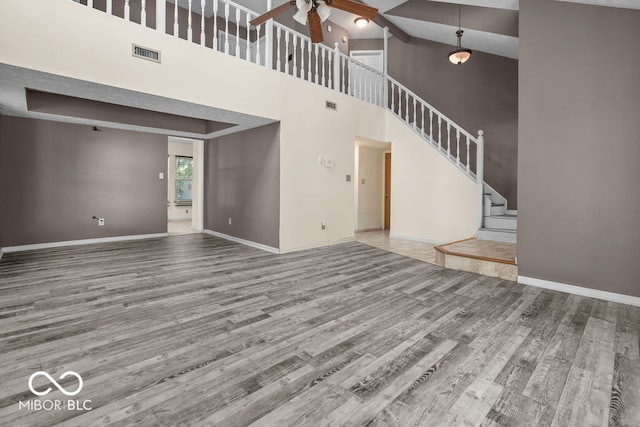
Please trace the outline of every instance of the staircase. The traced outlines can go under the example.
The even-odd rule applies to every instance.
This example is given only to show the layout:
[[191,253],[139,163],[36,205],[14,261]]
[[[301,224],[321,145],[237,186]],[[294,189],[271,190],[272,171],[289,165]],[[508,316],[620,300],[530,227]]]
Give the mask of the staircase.
[[[476,184],[477,193],[475,214],[479,228],[477,239],[516,243],[517,218],[507,210],[507,200],[483,181],[484,157],[484,139],[482,129],[474,136],[386,73],[379,71],[340,52],[338,42],[332,47],[319,43],[312,43],[308,37],[277,22],[269,21],[256,27],[249,24],[258,14],[230,0],[214,0],[213,5],[213,17],[207,17],[205,13],[206,0],[190,0],[186,12],[190,17],[193,11],[201,11],[200,32],[194,31],[191,18],[187,23],[187,41],[206,47],[209,40],[211,49],[309,82],[390,110],[399,119]],[[166,25],[166,11],[170,8],[174,9],[173,35],[183,34],[178,17],[179,1],[155,0],[157,31],[170,34]],[[126,1],[123,15],[112,6],[112,0],[107,0],[103,12],[131,21],[133,16],[139,16],[141,25],[146,27],[146,13],[145,2],[132,4]],[[86,7],[99,9],[92,0],[87,0]],[[245,32],[240,31],[243,22],[246,22]],[[131,14],[132,7],[141,8]],[[212,21],[210,26],[204,25],[207,20]],[[255,29],[253,34],[248,28]],[[79,0],[72,0],[83,5]]]
[[507,210],[507,200],[485,182],[483,186],[484,192],[483,227],[478,230],[478,240],[487,240],[511,243],[517,243],[517,213]]

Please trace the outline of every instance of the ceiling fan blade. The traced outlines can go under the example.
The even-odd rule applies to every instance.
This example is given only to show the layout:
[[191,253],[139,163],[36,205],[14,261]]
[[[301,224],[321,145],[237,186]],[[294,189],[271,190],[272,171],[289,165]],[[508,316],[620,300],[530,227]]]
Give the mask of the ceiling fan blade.
[[281,5],[274,8],[255,18],[250,21],[250,25],[257,26],[265,22],[271,18],[295,6],[295,1],[293,2],[287,1]]
[[334,8],[338,9],[360,16],[373,20],[378,13],[378,9],[367,5],[350,0],[331,0],[329,3],[327,0],[327,4]]
[[308,14],[308,22],[310,34],[311,39],[312,43],[319,43],[323,41],[323,34],[321,20],[318,14],[315,10],[311,10]]

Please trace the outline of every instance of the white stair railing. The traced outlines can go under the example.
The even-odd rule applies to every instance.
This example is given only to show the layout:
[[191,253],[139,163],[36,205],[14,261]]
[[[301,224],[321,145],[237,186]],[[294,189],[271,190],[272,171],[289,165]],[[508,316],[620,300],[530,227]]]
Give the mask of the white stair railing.
[[[205,18],[206,0],[187,0],[187,10],[179,7],[177,0],[143,0],[134,3],[139,7],[140,24],[146,26],[146,1],[155,1],[156,11],[156,30],[164,32],[167,6],[173,10],[173,34],[179,38],[180,24],[179,15],[186,14],[186,39],[193,42],[193,13],[200,11],[200,44],[206,47],[206,40],[211,40],[213,49],[246,61],[266,67],[388,109],[424,140],[476,183],[478,188],[478,227],[482,227],[484,137],[481,130],[475,137],[393,78],[340,52],[338,43],[333,47],[318,43],[314,45],[308,37],[273,20],[253,28],[248,22],[259,14],[229,0],[207,0],[214,5],[212,18]],[[130,21],[132,2],[125,0],[123,18]],[[205,19],[213,19],[213,34],[206,34]],[[104,12],[114,15],[112,0],[107,0]],[[94,8],[94,0],[87,0],[87,7]],[[272,1],[267,0],[268,7]]]

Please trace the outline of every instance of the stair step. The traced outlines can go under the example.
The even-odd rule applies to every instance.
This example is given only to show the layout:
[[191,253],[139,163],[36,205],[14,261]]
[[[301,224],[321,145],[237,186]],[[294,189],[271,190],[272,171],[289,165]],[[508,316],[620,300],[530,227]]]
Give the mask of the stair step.
[[490,216],[497,216],[504,215],[506,211],[506,207],[505,204],[494,204],[492,203],[490,210]]
[[517,216],[509,215],[495,215],[497,216],[484,217],[484,224],[486,229],[496,229],[517,230]]
[[517,232],[514,230],[505,229],[487,228],[483,228],[478,230],[478,240],[487,240],[512,243],[517,243]]

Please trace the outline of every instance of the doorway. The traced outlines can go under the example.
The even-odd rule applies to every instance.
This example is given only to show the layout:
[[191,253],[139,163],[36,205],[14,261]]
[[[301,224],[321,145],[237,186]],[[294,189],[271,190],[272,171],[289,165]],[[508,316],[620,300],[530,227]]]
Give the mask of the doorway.
[[390,229],[391,219],[391,152],[385,152],[384,157],[384,229],[386,230]]
[[355,232],[381,231],[385,229],[385,153],[389,153],[391,149],[391,144],[387,142],[376,141],[358,137],[355,146],[354,182],[355,210]]
[[169,137],[168,143],[167,186],[167,231],[169,235],[176,235],[200,233],[203,229],[202,203],[203,197],[203,141],[183,138]]

